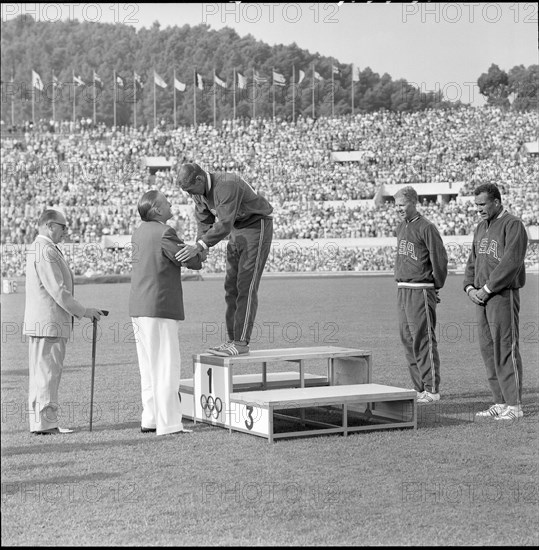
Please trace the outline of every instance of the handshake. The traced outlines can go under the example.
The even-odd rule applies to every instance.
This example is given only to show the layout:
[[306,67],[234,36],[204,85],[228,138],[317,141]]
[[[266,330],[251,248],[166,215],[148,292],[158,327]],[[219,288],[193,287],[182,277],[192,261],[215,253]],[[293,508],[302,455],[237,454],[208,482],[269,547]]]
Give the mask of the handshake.
[[200,270],[202,267],[202,263],[207,259],[208,253],[208,249],[200,250],[198,246],[194,245],[183,244],[180,249],[175,255],[176,260],[180,262],[185,267],[189,269],[196,270]]

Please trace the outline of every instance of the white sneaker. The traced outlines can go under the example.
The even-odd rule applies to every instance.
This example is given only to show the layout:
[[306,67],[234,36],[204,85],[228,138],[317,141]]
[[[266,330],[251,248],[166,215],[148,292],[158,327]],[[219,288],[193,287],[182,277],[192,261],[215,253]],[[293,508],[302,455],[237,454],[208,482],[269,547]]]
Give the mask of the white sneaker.
[[503,412],[496,416],[496,420],[516,420],[523,417],[523,413],[522,409],[520,405],[514,406],[507,406]]
[[206,350],[209,353],[213,353],[216,351],[222,351],[228,347],[232,342],[233,341],[227,341],[217,346],[211,347]]
[[425,392],[424,391],[420,392],[416,391],[416,396],[418,399],[422,397],[423,396]]
[[485,410],[477,412],[475,416],[477,417],[484,418],[497,417],[502,414],[506,410],[507,406],[506,404],[495,404]]
[[417,398],[417,403],[422,404],[427,404],[435,402],[440,400],[440,394],[438,393],[432,393],[425,390],[421,396]]

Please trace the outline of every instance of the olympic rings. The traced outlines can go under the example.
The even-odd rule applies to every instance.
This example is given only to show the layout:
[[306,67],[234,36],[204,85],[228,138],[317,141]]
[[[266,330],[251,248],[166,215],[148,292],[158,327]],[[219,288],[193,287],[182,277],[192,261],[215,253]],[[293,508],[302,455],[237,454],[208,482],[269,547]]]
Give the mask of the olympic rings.
[[206,417],[209,418],[213,417],[216,419],[218,419],[223,407],[222,406],[222,400],[218,397],[214,399],[213,396],[207,396],[203,393],[200,398],[200,402],[201,406],[204,411]]

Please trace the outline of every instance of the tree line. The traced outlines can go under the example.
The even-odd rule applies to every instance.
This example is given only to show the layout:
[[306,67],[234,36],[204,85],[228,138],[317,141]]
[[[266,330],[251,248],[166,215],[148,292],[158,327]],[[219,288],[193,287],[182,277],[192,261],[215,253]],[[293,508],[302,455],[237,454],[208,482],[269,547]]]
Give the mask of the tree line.
[[[93,119],[111,126],[116,119],[117,125],[153,125],[155,115],[170,124],[174,112],[178,124],[206,123],[234,118],[277,116],[288,120],[299,117],[337,115],[382,110],[408,112],[440,107],[445,108],[459,106],[459,101],[446,101],[441,91],[424,91],[403,79],[394,80],[386,73],[381,76],[369,67],[359,68],[301,49],[296,44],[271,46],[248,35],[241,38],[231,27],[213,31],[208,25],[162,27],[156,22],[149,28],[136,29],[126,25],[76,21],[37,22],[27,14],[1,23],[1,68],[2,90],[1,115],[5,125],[13,119],[18,124],[33,118],[50,120]],[[517,109],[537,109],[538,65],[513,67],[508,73],[494,65],[477,79],[479,90],[489,103]],[[285,84],[274,85],[274,73],[284,76]],[[167,83],[166,88],[154,85],[156,74]],[[197,84],[196,73],[203,79],[203,90]],[[32,80],[33,70],[40,79],[40,86]],[[74,79],[81,77],[83,84],[74,86]],[[244,80],[238,83],[238,72]],[[254,81],[255,71],[260,78]]]

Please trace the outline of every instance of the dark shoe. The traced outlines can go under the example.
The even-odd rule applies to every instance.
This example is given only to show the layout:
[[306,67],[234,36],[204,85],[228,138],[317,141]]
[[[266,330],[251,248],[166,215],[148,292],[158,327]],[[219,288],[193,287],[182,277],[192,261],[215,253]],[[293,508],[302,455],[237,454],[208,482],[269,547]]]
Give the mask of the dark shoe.
[[142,433],[154,433],[156,432],[156,428],[149,428],[140,426],[142,427],[140,428]]

